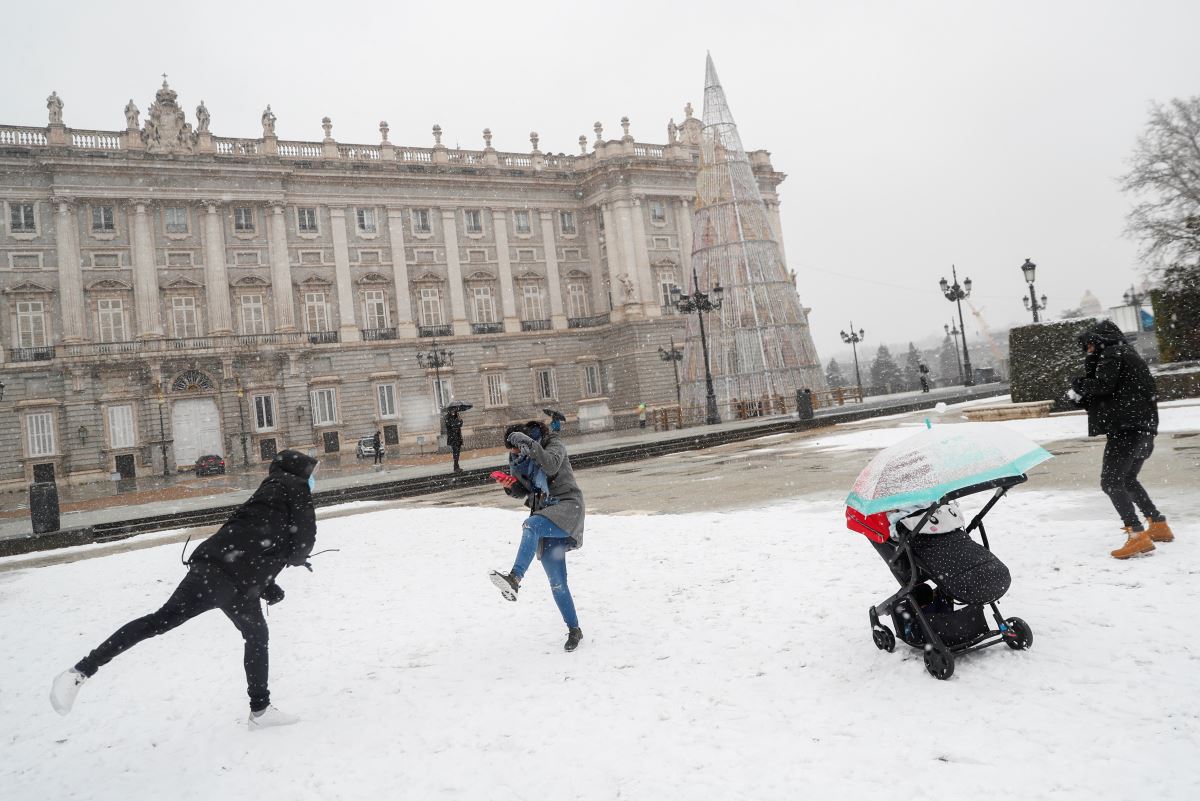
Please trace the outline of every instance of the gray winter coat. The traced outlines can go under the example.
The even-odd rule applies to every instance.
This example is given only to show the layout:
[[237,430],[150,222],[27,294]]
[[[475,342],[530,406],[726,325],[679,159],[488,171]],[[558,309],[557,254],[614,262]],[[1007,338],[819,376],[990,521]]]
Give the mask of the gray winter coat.
[[[541,442],[533,442],[529,449],[530,456],[546,474],[552,497],[559,501],[534,513],[545,517],[561,529],[569,534],[575,548],[582,547],[585,515],[585,505],[581,490],[575,479],[565,446],[558,434],[551,432],[541,438]],[[517,483],[507,492],[514,497],[525,497],[526,491]]]

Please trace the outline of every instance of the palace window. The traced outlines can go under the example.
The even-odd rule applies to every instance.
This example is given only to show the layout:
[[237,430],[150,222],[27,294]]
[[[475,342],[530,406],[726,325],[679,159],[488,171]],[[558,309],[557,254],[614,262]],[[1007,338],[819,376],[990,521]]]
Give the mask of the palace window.
[[332,388],[313,390],[310,394],[310,398],[312,410],[312,421],[314,426],[335,424],[337,420],[336,390]]
[[115,231],[115,210],[113,206],[92,206],[92,230],[99,232],[110,232]]
[[572,235],[577,233],[575,215],[573,211],[559,211],[559,219],[561,232],[566,235]]
[[10,230],[14,233],[36,233],[37,229],[33,203],[10,203]]
[[556,399],[556,385],[554,372],[554,368],[542,368],[535,371],[535,390],[537,393],[537,399],[541,401]]
[[28,456],[33,457],[51,456],[55,454],[53,412],[40,412],[28,414],[25,419],[27,432]]
[[533,284],[527,284],[522,287],[522,305],[523,319],[529,321],[540,320],[544,319],[544,308],[542,300],[542,295],[540,286]]
[[422,287],[420,291],[420,309],[421,325],[429,327],[442,325],[442,305],[440,289],[436,287]]
[[507,405],[507,383],[503,373],[491,372],[485,374],[487,407],[498,407]]
[[358,208],[356,211],[356,218],[357,228],[360,233],[368,233],[372,234],[377,232],[375,209],[371,208]]
[[318,233],[318,222],[316,209],[312,207],[299,207],[297,210],[297,228],[300,233]]
[[99,332],[99,338],[101,342],[121,342],[126,340],[125,327],[125,314],[122,300],[117,298],[102,298],[97,300],[97,321]]
[[382,418],[393,418],[397,416],[396,410],[395,391],[395,386],[391,383],[376,385],[379,416]]
[[133,410],[131,405],[123,405],[111,406],[107,408],[107,417],[110,448],[131,448],[135,446],[135,430],[133,420]]
[[253,233],[255,229],[254,209],[250,207],[236,207],[233,209],[234,217],[234,229],[236,232],[249,233]]
[[586,285],[579,283],[572,283],[568,285],[568,301],[569,311],[568,316],[572,318],[581,318],[589,316],[588,294]]
[[312,332],[329,331],[329,320],[326,294],[322,292],[309,292],[304,294],[306,330]]
[[368,329],[388,328],[388,306],[384,290],[366,290],[364,294],[364,319]]
[[494,303],[491,287],[485,286],[477,286],[472,288],[472,292],[475,314],[475,321],[478,323],[495,323],[495,317]]
[[464,219],[464,226],[467,233],[474,234],[479,234],[483,232],[483,228],[481,211],[477,209],[469,209],[463,211]]
[[602,393],[602,387],[600,375],[600,368],[599,364],[593,362],[587,363],[583,366],[585,384],[584,389],[586,397],[599,397]]
[[665,206],[661,200],[651,200],[649,204],[650,208],[650,215],[652,223],[656,223],[661,224],[666,222],[666,211]]
[[513,214],[514,229],[517,234],[528,234],[531,232],[530,219],[530,212],[527,210],[515,210]]
[[44,306],[43,301],[18,301],[16,305],[17,317],[17,338],[18,347],[27,348],[37,348],[46,346],[46,332]]
[[417,233],[426,234],[431,232],[431,218],[429,209],[411,209],[413,233]]
[[266,334],[266,320],[262,294],[247,294],[240,297],[242,333],[247,335]]
[[194,337],[198,336],[198,326],[196,302],[194,297],[171,297],[171,318],[174,337],[179,338]]
[[451,400],[453,396],[452,383],[450,378],[443,378],[439,380],[435,378],[432,382],[433,389],[434,411],[440,413]]
[[268,394],[254,395],[255,423],[256,431],[269,431],[274,429],[276,424],[275,419],[275,400],[273,395]]
[[164,224],[166,233],[183,234],[189,233],[189,220],[188,209],[185,207],[166,207],[164,210]]

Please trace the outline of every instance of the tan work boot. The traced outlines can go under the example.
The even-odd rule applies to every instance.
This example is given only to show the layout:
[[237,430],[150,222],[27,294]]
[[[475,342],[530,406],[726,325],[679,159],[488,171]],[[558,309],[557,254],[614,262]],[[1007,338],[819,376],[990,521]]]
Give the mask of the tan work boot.
[[1156,549],[1147,531],[1134,532],[1131,527],[1124,527],[1127,537],[1125,545],[1111,552],[1112,557],[1119,559],[1126,559],[1144,553],[1151,552]]
[[1174,539],[1174,535],[1166,520],[1158,521],[1148,520],[1146,532],[1153,542],[1172,542]]

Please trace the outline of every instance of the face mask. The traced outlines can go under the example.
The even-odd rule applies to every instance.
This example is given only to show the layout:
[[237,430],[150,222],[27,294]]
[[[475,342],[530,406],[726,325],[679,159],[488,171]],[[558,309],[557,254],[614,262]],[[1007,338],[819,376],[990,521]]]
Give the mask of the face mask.
[[553,420],[551,424],[550,431],[557,432],[561,430],[561,421],[557,420]]
[[307,479],[307,483],[310,490],[310,492],[315,491],[315,477],[310,475]]

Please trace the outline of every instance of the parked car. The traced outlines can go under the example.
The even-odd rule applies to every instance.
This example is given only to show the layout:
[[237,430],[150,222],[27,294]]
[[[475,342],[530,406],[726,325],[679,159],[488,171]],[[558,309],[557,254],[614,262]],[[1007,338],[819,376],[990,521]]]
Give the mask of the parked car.
[[222,475],[226,473],[226,469],[224,459],[219,455],[203,455],[197,459],[195,466],[195,472],[197,476],[216,475]]
[[356,448],[356,458],[373,458],[376,454],[373,437],[363,437],[358,440]]

